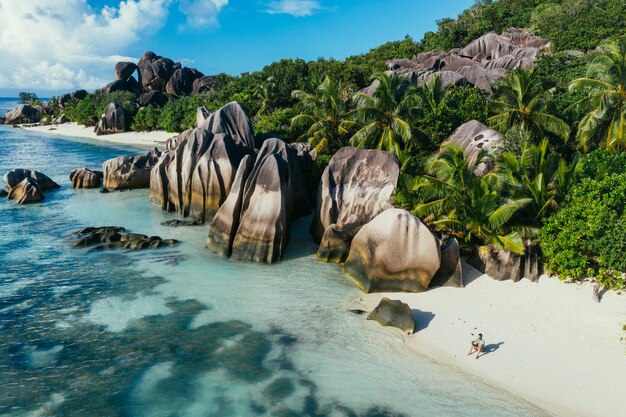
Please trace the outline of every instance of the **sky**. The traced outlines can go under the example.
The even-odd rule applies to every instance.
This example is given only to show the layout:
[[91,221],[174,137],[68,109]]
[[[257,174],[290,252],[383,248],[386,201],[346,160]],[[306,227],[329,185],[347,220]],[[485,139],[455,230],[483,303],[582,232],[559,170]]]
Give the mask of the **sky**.
[[44,97],[83,88],[92,91],[114,80],[114,63],[124,60],[136,62],[147,49],[208,74],[224,72],[235,75],[242,72],[255,71],[272,62],[284,58],[316,59],[320,57],[342,59],[350,55],[359,54],[388,41],[403,39],[407,34],[418,41],[426,31],[436,30],[436,21],[445,17],[455,17],[463,10],[473,4],[473,0],[172,0],[0,0],[0,97],[15,97],[19,91],[30,91]]

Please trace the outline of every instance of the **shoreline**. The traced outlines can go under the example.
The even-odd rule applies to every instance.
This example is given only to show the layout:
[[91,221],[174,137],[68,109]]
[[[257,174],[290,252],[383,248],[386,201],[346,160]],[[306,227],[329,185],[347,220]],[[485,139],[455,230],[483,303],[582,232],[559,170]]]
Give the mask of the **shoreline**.
[[[541,408],[552,415],[565,417],[618,416],[626,409],[626,339],[626,332],[621,328],[626,322],[626,297],[609,291],[604,294],[599,305],[592,300],[592,284],[567,283],[543,275],[536,284],[526,279],[516,283],[509,281],[496,281],[463,262],[465,288],[440,287],[422,293],[391,293],[365,294],[361,296],[360,307],[367,311],[372,311],[383,297],[400,300],[410,305],[416,319],[416,332],[412,335],[403,335],[402,341],[409,349],[437,362],[442,363],[483,380],[490,385],[501,388]],[[470,341],[481,331],[485,336],[487,352],[477,360],[468,355]],[[400,330],[389,328],[396,334]]]
[[103,142],[147,148],[159,147],[163,148],[167,139],[177,136],[179,133],[170,133],[162,131],[140,132],[134,132],[134,131],[108,135],[96,135],[92,128],[77,124],[73,122],[58,125],[34,126],[28,126],[18,125],[15,127],[27,131],[68,137],[86,139],[96,142]]

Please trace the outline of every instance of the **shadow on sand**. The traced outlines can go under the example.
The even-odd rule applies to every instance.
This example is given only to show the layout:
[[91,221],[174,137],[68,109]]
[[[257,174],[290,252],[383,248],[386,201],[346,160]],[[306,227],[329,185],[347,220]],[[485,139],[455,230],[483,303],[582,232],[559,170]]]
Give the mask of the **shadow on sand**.
[[412,315],[414,320],[416,324],[414,331],[415,333],[428,327],[428,326],[435,316],[432,312],[417,310],[419,309],[412,309]]
[[497,342],[499,343],[485,345],[483,348],[480,356],[483,356],[487,354],[492,353],[499,349],[504,343],[505,342]]

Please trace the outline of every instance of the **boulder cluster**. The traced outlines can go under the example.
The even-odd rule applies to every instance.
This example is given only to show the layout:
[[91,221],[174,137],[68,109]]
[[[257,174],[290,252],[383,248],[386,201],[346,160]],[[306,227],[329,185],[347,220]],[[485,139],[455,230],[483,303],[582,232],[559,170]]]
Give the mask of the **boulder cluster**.
[[463,48],[458,48],[447,51],[435,51],[421,53],[411,59],[394,59],[387,62],[389,70],[410,79],[413,84],[420,85],[428,81],[437,75],[444,86],[451,85],[470,85],[491,92],[495,82],[505,76],[510,70],[519,69],[531,69],[534,65],[535,59],[540,55],[550,51],[552,44],[549,40],[530,34],[528,31],[510,28],[499,35],[491,32],[473,41]]
[[74,233],[78,238],[69,244],[73,247],[88,247],[92,250],[113,249],[128,249],[132,250],[153,249],[169,246],[174,246],[180,242],[174,239],[163,239],[157,236],[150,236],[134,233],[124,233],[126,228],[114,226],[106,226],[104,227],[88,227]]
[[6,184],[7,198],[15,201],[19,204],[26,204],[39,202],[44,199],[44,191],[54,189],[61,188],[58,184],[44,174],[34,170],[22,169],[13,169],[5,174],[3,178]]
[[159,160],[161,153],[156,147],[145,155],[131,156],[121,156],[107,160],[103,165],[103,174],[104,188],[110,191],[115,190],[146,188],[150,187],[150,172]]

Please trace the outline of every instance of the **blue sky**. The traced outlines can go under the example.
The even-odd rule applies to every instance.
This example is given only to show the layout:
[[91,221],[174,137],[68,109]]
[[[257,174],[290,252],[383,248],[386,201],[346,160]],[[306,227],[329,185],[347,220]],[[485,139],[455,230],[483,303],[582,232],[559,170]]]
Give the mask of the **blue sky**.
[[454,16],[473,4],[475,0],[440,0],[436,2],[423,0],[126,0],[30,0],[26,1],[0,0],[0,55],[5,57],[0,64],[0,96],[9,96],[23,90],[33,91],[43,96],[71,90],[80,87],[92,90],[113,79],[113,67],[116,61],[124,59],[136,60],[144,51],[149,50],[197,68],[207,74],[225,72],[233,74],[257,70],[273,61],[283,58],[315,59],[319,57],[343,59],[347,56],[364,52],[387,41],[401,39],[408,34],[418,41],[425,32],[436,28],[435,20]]

